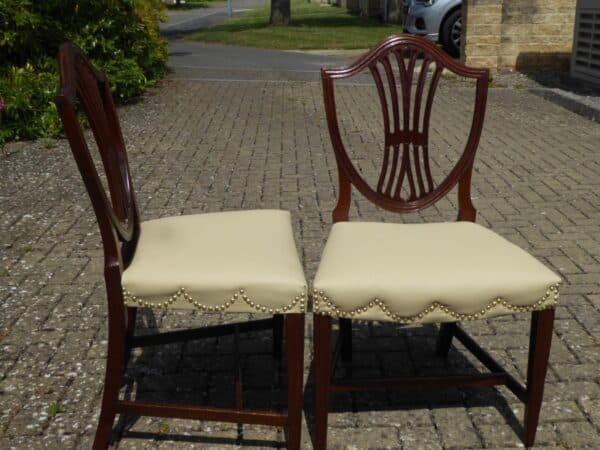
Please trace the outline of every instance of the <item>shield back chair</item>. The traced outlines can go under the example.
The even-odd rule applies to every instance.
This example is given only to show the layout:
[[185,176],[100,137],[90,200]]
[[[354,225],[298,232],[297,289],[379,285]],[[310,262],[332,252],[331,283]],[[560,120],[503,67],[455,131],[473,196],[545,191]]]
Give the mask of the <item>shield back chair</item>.
[[[141,222],[132,185],[126,150],[107,79],[93,68],[76,45],[66,43],[59,50],[60,89],[56,102],[71,149],[91,200],[100,229],[104,253],[104,273],[108,305],[108,352],[101,410],[93,448],[105,449],[110,443],[114,419],[118,413],[130,416],[150,416],[278,426],[286,429],[289,449],[299,449],[302,405],[304,315],[306,303],[306,284],[295,246],[290,216],[287,211],[267,210],[227,212],[172,217]],[[122,399],[119,394],[131,348],[235,333],[235,343],[240,339],[238,333],[259,329],[274,329],[274,337],[280,337],[285,320],[288,369],[288,399],[287,412],[244,409],[242,401],[241,365],[235,368],[235,405],[230,408],[155,403]],[[141,336],[134,336],[137,308],[175,309],[194,310],[209,313],[266,313],[274,318],[189,330],[181,330]],[[109,192],[105,191],[77,117],[79,107],[87,118],[100,154]]]
[[[488,229],[475,224],[476,213],[470,194],[473,163],[483,126],[489,76],[488,70],[469,68],[455,62],[427,40],[412,36],[391,36],[347,68],[321,71],[326,116],[339,176],[338,202],[333,212],[333,226],[330,232],[313,285],[314,331],[315,429],[316,449],[325,449],[327,440],[327,418],[331,392],[401,389],[506,385],[525,405],[523,442],[528,446],[534,443],[547,367],[560,278],[529,254]],[[465,376],[385,378],[376,380],[334,376],[338,354],[346,361],[352,357],[351,320],[389,321],[409,325],[440,323],[436,353],[446,358],[454,336],[491,372]],[[338,122],[334,81],[352,77],[368,69],[372,75],[383,113],[384,149],[379,178],[370,184],[353,163],[344,145]],[[471,125],[464,150],[448,174],[438,183],[433,179],[429,159],[429,129],[433,100],[443,69],[470,80],[476,85]],[[521,312],[530,312],[532,316],[527,382],[525,387],[508,373],[459,326],[458,322],[484,319]],[[420,211],[434,204],[450,192],[458,184],[458,221],[443,223],[405,224],[348,221],[352,187],[377,206],[393,212],[404,213]],[[340,319],[340,331],[333,359],[330,351],[332,318]]]

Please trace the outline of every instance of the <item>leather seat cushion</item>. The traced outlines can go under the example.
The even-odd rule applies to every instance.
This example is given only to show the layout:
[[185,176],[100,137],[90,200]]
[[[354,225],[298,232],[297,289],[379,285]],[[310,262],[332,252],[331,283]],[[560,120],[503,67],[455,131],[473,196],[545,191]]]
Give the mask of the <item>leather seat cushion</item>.
[[147,221],[141,224],[141,234],[133,261],[123,274],[122,281],[125,303],[130,306],[139,306],[184,309],[198,309],[203,311],[285,313],[305,311],[306,305],[306,283],[295,245],[290,215],[288,211],[270,210],[253,210],[180,216]]
[[528,253],[485,227],[469,222],[417,224],[400,224],[357,222],[342,222],[334,225],[326,244],[314,283],[314,311],[321,314],[358,319],[383,320],[411,323],[446,322],[486,318],[517,312],[523,312],[553,307],[558,299],[559,277]]

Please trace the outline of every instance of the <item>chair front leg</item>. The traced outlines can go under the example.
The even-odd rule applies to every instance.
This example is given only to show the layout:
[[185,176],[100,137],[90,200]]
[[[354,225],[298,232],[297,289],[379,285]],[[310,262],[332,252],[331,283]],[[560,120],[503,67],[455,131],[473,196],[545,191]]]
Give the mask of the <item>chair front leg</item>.
[[107,351],[107,358],[103,396],[100,415],[93,445],[93,450],[103,450],[107,449],[110,442],[114,420],[117,413],[116,408],[124,369],[123,366],[126,350],[126,333],[116,333],[116,337],[109,336],[109,341]]
[[314,372],[315,408],[315,450],[326,450],[327,446],[327,424],[330,396],[331,356],[331,334],[332,322],[331,317],[317,314],[314,314],[314,336],[313,340],[314,352],[313,368]]
[[547,370],[553,332],[553,326],[555,313],[554,309],[539,311],[534,311],[532,315],[528,364],[527,377],[527,401],[525,406],[524,425],[524,434],[523,441],[526,447],[533,446],[535,438],[543,396],[544,387]]
[[304,314],[300,313],[286,314],[286,327],[288,371],[288,449],[293,450],[299,450],[301,446],[301,427],[303,404],[304,344]]

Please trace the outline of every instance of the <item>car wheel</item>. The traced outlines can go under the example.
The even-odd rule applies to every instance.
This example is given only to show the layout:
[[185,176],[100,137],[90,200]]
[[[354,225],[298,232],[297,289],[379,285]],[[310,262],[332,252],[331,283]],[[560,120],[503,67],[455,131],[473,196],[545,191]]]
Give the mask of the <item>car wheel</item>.
[[461,10],[459,9],[451,13],[445,20],[442,26],[441,33],[441,40],[443,47],[451,56],[456,57],[460,56],[460,47],[462,31],[462,23]]

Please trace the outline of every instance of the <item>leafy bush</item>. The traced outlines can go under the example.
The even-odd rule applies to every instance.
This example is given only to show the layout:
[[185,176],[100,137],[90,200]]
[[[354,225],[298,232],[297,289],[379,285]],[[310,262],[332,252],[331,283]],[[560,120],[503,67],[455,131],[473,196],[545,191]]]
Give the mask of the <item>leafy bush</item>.
[[0,78],[0,92],[4,99],[5,107],[2,113],[2,123],[0,127],[0,144],[10,140],[31,139],[29,138],[54,136],[60,131],[60,121],[53,100],[58,82],[58,74],[48,71],[35,71],[32,65],[28,64],[23,67],[11,66]]
[[72,41],[79,45],[97,67],[107,74],[116,101],[125,101],[140,94],[150,84],[164,75],[167,55],[167,43],[160,35],[158,20],[164,20],[164,3],[160,0],[1,0],[0,5],[0,95],[5,101],[0,132],[0,144],[9,140],[56,136],[60,131],[60,124],[53,102],[58,82],[56,55],[62,42]]

